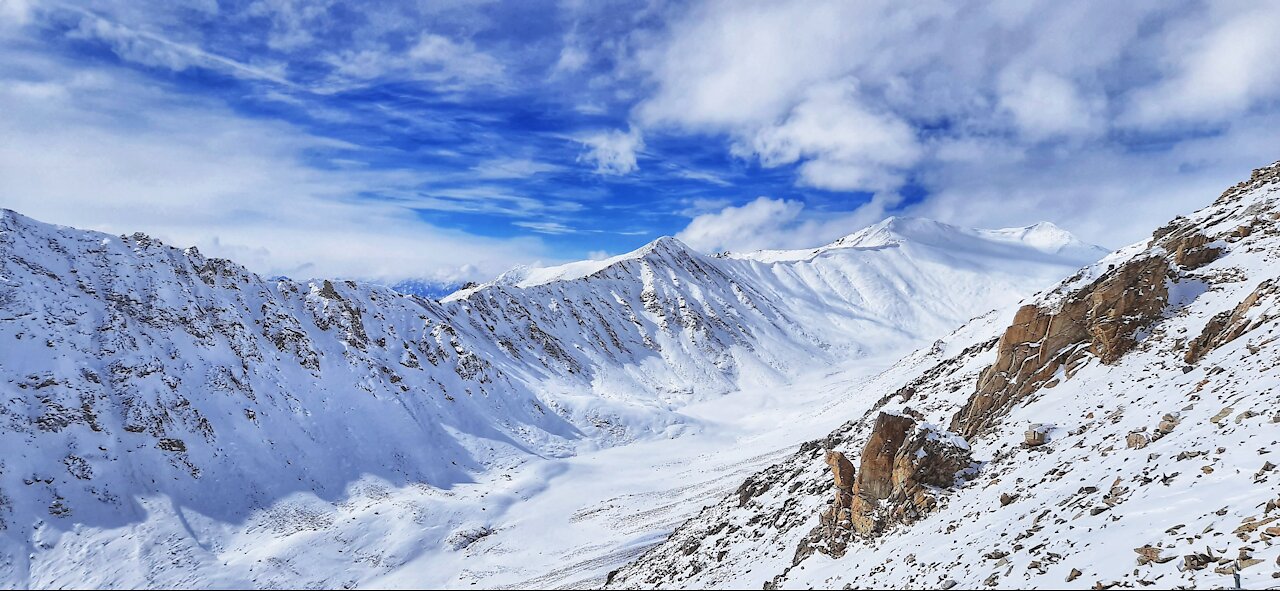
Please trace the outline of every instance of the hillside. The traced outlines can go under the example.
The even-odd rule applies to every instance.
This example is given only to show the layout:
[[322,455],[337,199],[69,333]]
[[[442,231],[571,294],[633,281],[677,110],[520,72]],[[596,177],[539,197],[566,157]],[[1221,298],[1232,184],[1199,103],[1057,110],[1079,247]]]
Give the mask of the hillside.
[[1211,205],[1154,231],[1151,238],[1113,253],[1025,303],[976,320],[845,394],[858,408],[841,427],[744,480],[737,489],[680,527],[668,540],[610,576],[611,588],[985,588],[1233,587],[1237,573],[1246,588],[1274,587],[1280,574],[1278,461],[1280,418],[1280,166],[1277,162],[1223,193]]

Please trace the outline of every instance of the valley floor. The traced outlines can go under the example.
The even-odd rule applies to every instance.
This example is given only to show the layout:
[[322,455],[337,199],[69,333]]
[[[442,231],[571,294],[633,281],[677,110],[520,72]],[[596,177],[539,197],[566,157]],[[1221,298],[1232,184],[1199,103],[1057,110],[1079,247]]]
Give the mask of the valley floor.
[[459,487],[454,492],[482,510],[472,514],[476,524],[483,523],[494,531],[463,548],[428,551],[381,576],[361,582],[364,586],[388,588],[423,587],[600,588],[608,572],[619,567],[660,541],[676,526],[733,490],[750,474],[794,452],[801,442],[821,436],[876,401],[848,397],[863,382],[895,360],[887,357],[861,360],[809,375],[786,387],[743,390],[681,410],[700,425],[697,431],[681,436],[589,451],[573,457],[532,462],[484,483]]
[[[823,436],[851,416],[863,413],[878,397],[858,387],[894,362],[896,355],[857,360],[800,377],[788,386],[744,390],[680,409],[694,427],[677,437],[644,440],[611,448],[585,449],[573,457],[528,460],[487,470],[481,481],[440,489],[425,486],[393,487],[370,476],[350,485],[347,497],[330,502],[311,494],[297,494],[239,524],[218,523],[160,498],[144,499],[148,519],[117,529],[80,529],[45,541],[31,572],[41,586],[86,585],[105,587],[146,585],[215,587],[522,588],[599,588],[609,573],[663,540],[675,527],[733,490],[746,476],[793,453],[801,442]],[[76,565],[73,571],[56,572],[57,565]],[[169,560],[156,560],[155,553],[167,553]],[[111,560],[126,556],[142,560]]]

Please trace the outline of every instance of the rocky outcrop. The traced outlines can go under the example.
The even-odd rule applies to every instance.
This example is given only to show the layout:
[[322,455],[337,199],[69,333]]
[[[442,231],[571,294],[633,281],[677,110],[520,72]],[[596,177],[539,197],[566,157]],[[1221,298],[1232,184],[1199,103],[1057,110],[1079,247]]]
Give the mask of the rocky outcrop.
[[1188,364],[1194,364],[1215,348],[1230,342],[1249,331],[1272,319],[1275,313],[1272,309],[1254,315],[1253,311],[1269,299],[1274,301],[1280,294],[1280,283],[1273,279],[1268,279],[1261,284],[1232,310],[1220,313],[1211,318],[1199,335],[1189,343],[1184,359]]
[[849,518],[848,513],[852,505],[853,489],[855,482],[855,469],[852,463],[839,451],[827,450],[825,455],[826,461],[832,471],[834,483],[835,495],[834,503],[830,510],[832,519],[837,522],[847,522]]
[[[822,514],[819,527],[810,533],[810,545],[825,553],[840,557],[852,536],[874,537],[896,524],[909,524],[925,516],[938,505],[937,491],[955,486],[957,482],[976,472],[967,443],[960,437],[909,416],[880,412],[862,452],[856,472],[851,462],[847,467],[839,465],[840,460],[847,462],[841,452],[828,452],[827,461],[832,466],[837,488],[836,502]],[[851,488],[841,487],[852,476]]]
[[[1169,283],[1180,281],[1186,274],[1214,262],[1225,253],[1225,244],[1206,233],[1206,223],[1179,217],[1155,231],[1146,251],[1118,265],[1110,265],[1089,284],[1061,294],[1051,308],[1035,304],[1021,307],[999,341],[997,360],[981,375],[974,395],[953,418],[950,428],[970,438],[990,428],[993,418],[1041,388],[1052,387],[1064,379],[1069,379],[1089,357],[1095,357],[1104,364],[1113,365],[1137,344],[1139,333],[1161,319],[1169,301]],[[1193,343],[1188,361],[1202,353],[1220,330],[1230,332],[1228,315],[1211,322],[1202,342]],[[1229,235],[1238,239],[1243,234],[1238,228]]]
[[967,437],[977,435],[990,426],[992,419],[1014,404],[1042,387],[1071,376],[1090,354],[1108,364],[1113,363],[1136,344],[1136,333],[1160,316],[1168,300],[1166,281],[1171,273],[1167,260],[1158,255],[1132,260],[1107,272],[1091,284],[1067,296],[1056,310],[1048,310],[1033,304],[1020,308],[998,343],[996,361],[981,374],[975,393],[953,419],[951,429]]

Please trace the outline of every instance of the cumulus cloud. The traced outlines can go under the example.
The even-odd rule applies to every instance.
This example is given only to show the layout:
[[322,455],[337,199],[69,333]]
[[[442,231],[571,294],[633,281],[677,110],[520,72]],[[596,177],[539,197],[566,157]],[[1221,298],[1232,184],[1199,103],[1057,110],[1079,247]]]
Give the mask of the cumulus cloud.
[[806,91],[802,100],[781,123],[760,129],[747,142],[736,144],[735,152],[755,154],[764,166],[771,167],[803,161],[800,167],[800,182],[805,185],[832,190],[880,190],[894,188],[901,182],[896,172],[914,163],[921,154],[911,125],[890,114],[872,112],[859,102],[855,85],[849,80],[831,84],[815,85]]
[[886,209],[901,200],[899,195],[892,193],[876,194],[869,202],[852,211],[822,212],[808,212],[804,203],[796,200],[777,199],[762,196],[740,206],[727,206],[715,211],[697,214],[676,237],[693,248],[706,252],[815,247],[836,240],[882,218]]
[[[818,1],[708,2],[675,13],[664,33],[643,39],[632,63],[648,80],[648,90],[631,114],[644,127],[725,139],[731,153],[766,167],[793,167],[796,185],[838,191],[869,190],[888,195],[910,182],[926,190],[924,199],[899,208],[975,225],[1019,225],[1050,219],[1101,243],[1137,239],[1147,227],[1208,200],[1220,186],[1275,158],[1280,146],[1242,124],[1266,120],[1280,98],[1280,62],[1269,57],[1280,53],[1280,7],[1265,3],[1142,3],[1029,1],[1009,3],[932,1],[907,3]],[[1133,149],[1135,145],[1162,146],[1158,151]]]
[[637,153],[645,148],[642,135],[637,128],[632,127],[629,131],[610,130],[587,134],[579,137],[577,141],[584,145],[587,149],[580,157],[580,161],[594,165],[598,174],[607,175],[624,175],[638,170]]
[[1024,77],[1005,76],[1000,83],[1000,105],[1011,113],[1020,132],[1029,138],[1035,140],[1056,136],[1076,136],[1094,133],[1100,130],[1105,107],[1105,99],[1098,97],[1084,97],[1076,86],[1070,80],[1044,71],[1035,71]]
[[[1183,121],[1196,122],[1222,120],[1247,109],[1261,101],[1274,100],[1280,93],[1280,62],[1274,58],[1280,54],[1280,36],[1276,33],[1280,22],[1280,4],[1266,2],[1260,3],[1215,2],[1195,16],[1199,22],[1176,22],[1161,40],[1163,76],[1154,84],[1135,93],[1124,121],[1138,125],[1157,125]],[[1206,28],[1203,22],[1212,23]]]

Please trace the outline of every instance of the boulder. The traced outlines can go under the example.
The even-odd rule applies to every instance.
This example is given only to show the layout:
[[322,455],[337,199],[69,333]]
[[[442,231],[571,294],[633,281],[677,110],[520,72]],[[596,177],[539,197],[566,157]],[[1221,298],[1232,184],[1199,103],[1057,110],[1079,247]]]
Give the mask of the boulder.
[[855,468],[842,452],[831,450],[827,450],[825,456],[827,464],[832,470],[836,488],[841,489],[851,489],[854,484]]
[[1041,424],[1033,424],[1024,432],[1024,446],[1029,447],[1037,447],[1045,444],[1048,440],[1048,433],[1050,429],[1046,426]]

